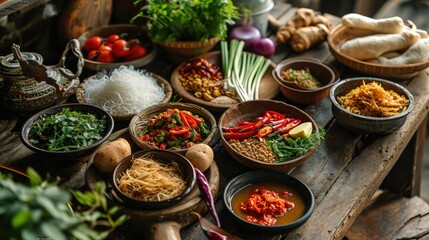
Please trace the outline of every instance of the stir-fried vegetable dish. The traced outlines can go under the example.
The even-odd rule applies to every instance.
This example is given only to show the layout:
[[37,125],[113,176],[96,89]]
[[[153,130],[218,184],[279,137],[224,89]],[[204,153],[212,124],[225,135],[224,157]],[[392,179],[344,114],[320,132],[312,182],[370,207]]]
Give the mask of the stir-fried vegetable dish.
[[185,110],[173,109],[168,109],[150,118],[140,134],[139,139],[154,147],[162,149],[177,149],[188,148],[197,143],[201,143],[209,135],[211,130],[209,129],[205,120],[197,115]]

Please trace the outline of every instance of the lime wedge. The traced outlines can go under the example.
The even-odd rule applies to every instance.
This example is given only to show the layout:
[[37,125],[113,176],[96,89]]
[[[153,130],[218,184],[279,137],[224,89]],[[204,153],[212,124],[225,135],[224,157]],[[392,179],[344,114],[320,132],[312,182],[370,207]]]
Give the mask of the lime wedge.
[[306,138],[311,135],[313,129],[312,124],[311,122],[304,122],[289,131],[289,136],[290,136],[295,139],[300,138]]

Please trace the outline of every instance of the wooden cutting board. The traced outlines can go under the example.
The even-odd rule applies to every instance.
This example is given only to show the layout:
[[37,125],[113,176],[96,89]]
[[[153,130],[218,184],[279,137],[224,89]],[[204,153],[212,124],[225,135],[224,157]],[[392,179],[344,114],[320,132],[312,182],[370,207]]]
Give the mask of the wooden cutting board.
[[84,32],[93,28],[108,24],[110,20],[112,13],[112,0],[69,0],[71,1],[66,1],[66,5],[60,15],[58,30],[60,43],[64,45],[70,40],[74,38],[78,38]]
[[[125,214],[131,217],[122,227],[128,232],[132,232],[144,234],[146,240],[155,240],[159,239],[168,240],[176,240],[181,239],[180,234],[180,229],[197,220],[191,212],[196,212],[202,215],[208,210],[201,196],[197,184],[188,196],[176,205],[165,209],[155,210],[144,210],[128,207],[120,203],[115,195],[111,186],[110,175],[103,174],[94,167],[92,163],[94,154],[91,154],[86,174],[86,183],[89,189],[95,189],[96,181],[104,181],[107,187],[105,196],[109,199],[110,204],[118,205],[121,207],[120,214]],[[218,194],[220,177],[219,170],[215,162],[214,162],[209,169],[204,172],[215,200]],[[100,147],[109,142],[117,139],[121,137],[127,140],[130,144],[133,152],[141,150],[133,141],[127,128],[114,132]]]

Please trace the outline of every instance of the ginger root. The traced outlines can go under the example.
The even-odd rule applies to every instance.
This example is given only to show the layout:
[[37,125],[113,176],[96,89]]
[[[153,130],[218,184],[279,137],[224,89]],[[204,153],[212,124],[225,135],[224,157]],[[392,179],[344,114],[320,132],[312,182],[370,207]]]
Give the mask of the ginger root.
[[325,40],[326,39],[329,32],[329,29],[323,24],[319,24],[315,26],[311,26],[298,29],[292,37],[291,42],[291,46],[294,51],[298,52],[302,52],[309,49],[310,47],[315,45]]
[[287,21],[284,25],[281,25],[277,31],[276,36],[276,42],[285,44],[289,41],[294,51],[300,52],[304,51],[308,49],[312,46],[326,40],[330,27],[330,23],[329,19],[322,15],[317,15],[312,9],[304,8],[298,8],[293,17]]

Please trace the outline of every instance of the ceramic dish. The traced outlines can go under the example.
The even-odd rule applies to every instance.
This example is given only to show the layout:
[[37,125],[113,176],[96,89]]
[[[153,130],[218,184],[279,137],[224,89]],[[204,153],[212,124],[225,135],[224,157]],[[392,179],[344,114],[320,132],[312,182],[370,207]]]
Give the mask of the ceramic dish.
[[363,61],[352,58],[342,53],[338,50],[339,46],[349,39],[356,37],[356,33],[348,29],[341,24],[336,26],[336,27],[332,29],[327,39],[330,50],[332,54],[337,60],[345,65],[350,68],[359,72],[378,77],[390,79],[408,79],[413,77],[423,70],[429,67],[429,60],[418,63],[412,64],[389,66],[373,63]]
[[[238,223],[244,228],[254,232],[269,234],[283,234],[298,228],[309,219],[314,209],[315,201],[312,191],[301,181],[289,175],[265,170],[266,171],[253,171],[242,174],[234,178],[228,182],[225,188],[223,196],[223,201],[227,210],[236,222]],[[294,221],[285,224],[270,226],[262,225],[245,220],[240,216],[238,212],[234,211],[232,203],[235,195],[244,188],[259,183],[268,183],[274,183],[286,186],[296,191],[300,195],[304,205],[304,209],[301,216]],[[293,208],[286,212],[285,215],[290,214],[295,210]]]
[[[209,133],[201,143],[210,144],[216,132],[217,126],[216,121],[214,117],[210,112],[203,108],[199,106],[192,104],[180,103],[174,102],[169,103],[165,103],[150,107],[146,109],[132,118],[129,125],[129,129],[131,136],[133,140],[137,145],[143,149],[157,149],[159,148],[151,145],[146,141],[142,141],[140,137],[142,131],[147,124],[148,119],[155,116],[160,113],[164,112],[168,109],[176,109],[188,111],[195,115],[197,115],[201,118],[203,118],[208,127]],[[173,151],[184,155],[188,148],[167,148],[167,150]]]
[[[163,86],[164,90],[165,97],[164,98],[160,103],[165,103],[169,102],[172,96],[172,87],[170,83],[159,75],[149,72],[148,73],[149,75],[155,79],[158,85]],[[84,80],[79,86],[76,93],[76,98],[79,103],[87,104],[88,103],[85,98],[86,90],[87,81],[97,79],[97,75],[92,75]],[[133,116],[134,116],[138,113],[132,113],[134,114],[127,113],[119,114],[115,113],[117,114],[111,114],[114,119],[117,120],[131,120]],[[101,107],[103,106],[98,106]]]
[[[177,93],[184,101],[192,103],[203,107],[210,111],[219,112],[223,112],[235,104],[218,104],[206,101],[202,99],[195,97],[194,94],[186,90],[182,85],[180,81],[180,70],[188,61],[180,64],[173,72],[171,76],[171,83],[173,88]],[[278,84],[271,74],[276,65],[273,62],[266,72],[262,79],[260,86],[260,99],[271,99],[275,97],[279,91],[279,86]],[[210,62],[221,66],[221,53],[218,51],[214,52],[210,52],[197,57],[190,60],[191,61],[198,58],[206,58]]]
[[155,59],[157,50],[155,46],[152,42],[143,28],[139,26],[130,24],[116,24],[112,25],[107,25],[97,28],[92,29],[84,33],[77,38],[82,48],[86,40],[94,36],[106,37],[112,34],[124,34],[135,35],[139,39],[141,43],[147,50],[147,54],[140,58],[130,61],[121,62],[105,63],[89,60],[85,58],[88,53],[83,50],[82,51],[85,57],[84,64],[84,68],[94,71],[107,70],[116,68],[122,65],[132,65],[136,67],[140,67],[144,66],[148,64]]
[[[59,105],[43,110],[35,114],[28,119],[23,125],[20,133],[20,137],[23,144],[31,150],[38,153],[43,155],[53,160],[58,161],[78,161],[82,157],[88,155],[102,143],[106,140],[111,133],[113,129],[114,125],[114,121],[110,114],[102,109],[95,106],[91,105],[76,103],[67,104]],[[36,121],[42,116],[55,114],[59,112],[64,108],[68,108],[72,111],[95,114],[99,118],[104,117],[106,120],[106,125],[101,139],[94,143],[86,147],[74,150],[66,151],[51,151],[37,147],[29,142],[29,133],[31,128]]]
[[[286,98],[291,101],[303,105],[307,105],[315,103],[321,100],[327,96],[331,87],[339,80],[338,73],[334,68],[323,62],[317,59],[312,58],[299,57],[283,60],[285,61],[280,62],[272,72],[273,76],[280,86],[280,90],[285,97]],[[297,70],[308,69],[314,78],[318,80],[322,85],[321,87],[310,89],[306,89],[302,88],[293,82],[283,79],[282,72],[288,69],[293,69]]]
[[243,165],[255,169],[264,169],[282,172],[292,169],[308,160],[314,153],[315,149],[311,150],[306,154],[294,159],[278,163],[275,162],[271,163],[261,161],[245,155],[234,149],[225,137],[223,129],[225,127],[231,127],[240,121],[252,121],[263,114],[267,110],[272,110],[284,114],[289,118],[295,118],[300,119],[304,122],[311,122],[313,128],[313,132],[318,132],[318,128],[315,122],[308,114],[296,107],[279,101],[267,100],[257,100],[255,101],[249,101],[238,104],[230,108],[220,117],[219,124],[219,134],[223,145],[225,149],[231,157]]
[[[352,78],[343,80],[339,82],[331,88],[329,97],[332,103],[332,112],[336,120],[339,124],[352,131],[361,134],[386,134],[391,133],[397,130],[405,123],[407,116],[412,110],[414,106],[414,99],[412,95],[405,87],[387,80],[378,78],[362,77]],[[380,84],[387,91],[392,90],[402,96],[409,100],[409,105],[406,110],[395,116],[383,117],[374,117],[359,115],[351,112],[347,110],[338,103],[337,97],[346,95],[348,93],[353,89],[361,85],[363,81],[368,82],[375,82]]]

